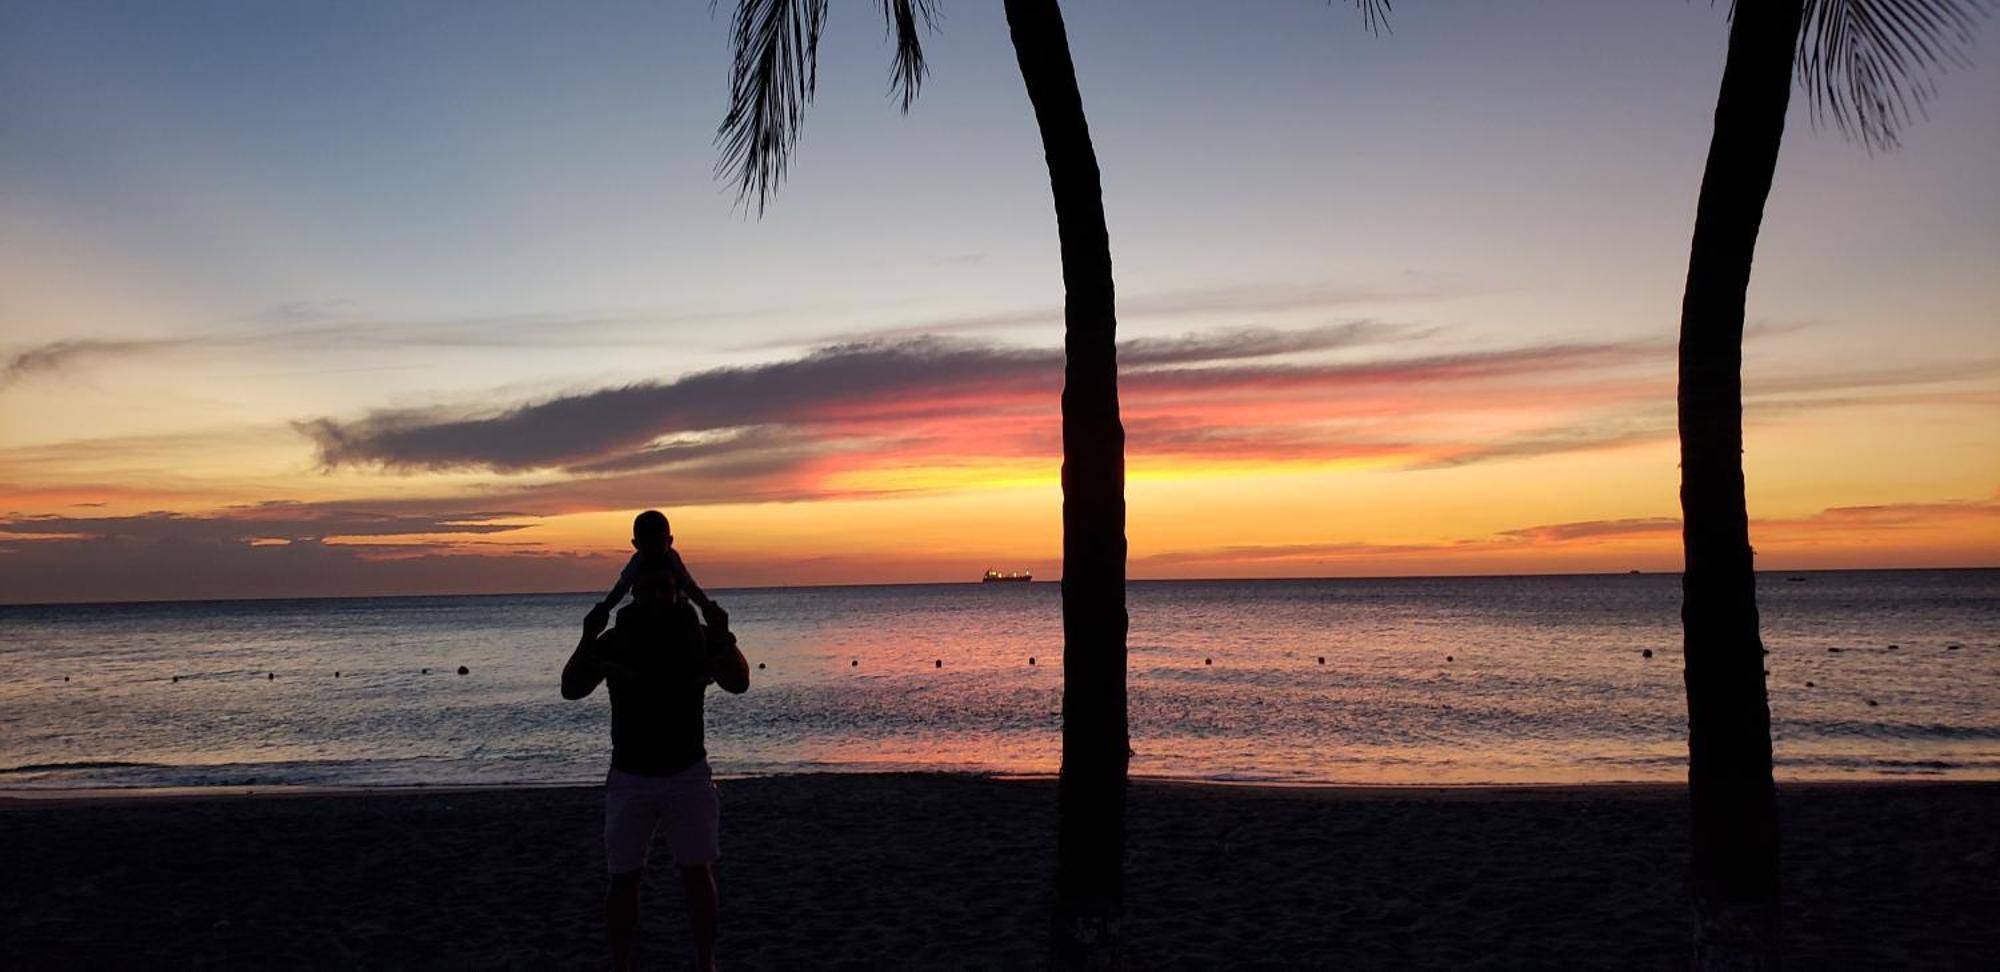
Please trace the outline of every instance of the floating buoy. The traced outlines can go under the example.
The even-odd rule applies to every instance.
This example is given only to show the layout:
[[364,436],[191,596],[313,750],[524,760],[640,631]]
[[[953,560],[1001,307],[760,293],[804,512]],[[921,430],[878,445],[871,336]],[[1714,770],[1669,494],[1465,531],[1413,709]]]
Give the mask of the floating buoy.
[[940,659],[935,661],[934,667],[941,669],[942,665],[942,660]]
[[858,659],[853,659],[855,660],[851,660],[850,667],[858,667]]
[[1866,705],[1870,707],[1877,707],[1878,705],[1877,701],[1872,699],[1866,699]]
[[1325,656],[1317,656],[1317,663],[1321,665],[1325,664]]
[[457,672],[461,676],[469,674],[469,667],[462,665],[458,667]]
[[1446,659],[1448,663],[1456,661],[1453,655],[1447,655]]
[[1035,666],[1037,662],[1035,656],[1028,656],[1028,664],[1031,666]]
[[341,678],[341,672],[337,670],[333,673],[336,679]]
[[423,668],[421,673],[426,675],[430,673],[430,668]]
[[1811,688],[1815,687],[1815,682],[1809,680],[1804,683],[1806,688]]
[[68,682],[70,681],[70,677],[68,676],[64,676],[63,681],[67,683]]
[[760,670],[764,670],[766,667],[765,663],[760,663],[756,666]]
[[1204,665],[1212,665],[1212,658],[1204,658]]
[[178,683],[180,677],[176,675],[171,677],[171,682]]
[[1839,653],[1843,650],[1836,646],[1830,646],[1826,649],[1828,653]]
[[1897,644],[1890,644],[1887,646],[1887,650],[1893,651],[1898,650],[1901,647]]
[[1644,649],[1642,652],[1642,658],[1651,659],[1655,653],[1650,649]]
[[275,673],[267,673],[267,681],[275,679]]

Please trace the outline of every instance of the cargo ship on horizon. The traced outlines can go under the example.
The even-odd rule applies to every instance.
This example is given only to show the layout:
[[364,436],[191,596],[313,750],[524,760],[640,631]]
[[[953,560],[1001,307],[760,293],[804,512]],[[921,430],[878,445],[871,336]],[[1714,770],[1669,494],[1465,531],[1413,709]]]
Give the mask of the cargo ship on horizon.
[[1029,582],[1033,579],[1031,571],[1024,570],[1016,571],[998,571],[989,569],[983,574],[982,583],[1021,582]]

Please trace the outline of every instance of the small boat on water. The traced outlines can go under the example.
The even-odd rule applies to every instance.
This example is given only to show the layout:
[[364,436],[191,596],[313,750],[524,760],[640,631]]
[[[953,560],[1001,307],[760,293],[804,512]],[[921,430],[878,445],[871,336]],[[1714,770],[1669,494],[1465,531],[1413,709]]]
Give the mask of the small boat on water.
[[1033,580],[1032,573],[1026,570],[1012,571],[998,571],[989,569],[983,574],[982,583],[1019,582],[1028,582]]

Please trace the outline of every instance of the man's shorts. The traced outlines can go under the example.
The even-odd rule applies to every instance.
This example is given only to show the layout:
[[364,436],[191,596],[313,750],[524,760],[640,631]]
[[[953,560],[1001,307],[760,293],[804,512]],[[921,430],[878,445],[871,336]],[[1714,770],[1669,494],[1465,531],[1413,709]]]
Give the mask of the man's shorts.
[[641,775],[611,768],[605,786],[605,840],[609,873],[620,874],[639,870],[645,866],[654,832],[663,826],[675,865],[692,866],[713,863],[718,857],[719,800],[707,760],[700,760],[686,769],[668,776]]

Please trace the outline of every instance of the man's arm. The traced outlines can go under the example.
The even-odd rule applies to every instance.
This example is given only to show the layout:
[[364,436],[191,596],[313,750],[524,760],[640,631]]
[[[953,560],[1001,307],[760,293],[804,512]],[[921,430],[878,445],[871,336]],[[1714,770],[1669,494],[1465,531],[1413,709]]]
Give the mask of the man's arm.
[[590,649],[606,625],[606,613],[593,611],[585,618],[582,636],[564,667],[561,678],[561,694],[564,699],[575,700],[587,697],[607,675],[607,668]]
[[707,637],[710,675],[718,686],[733,694],[741,694],[749,688],[749,668],[746,658],[738,647],[736,637],[728,628],[728,615],[717,603],[710,601],[702,604],[702,612],[708,627]]

